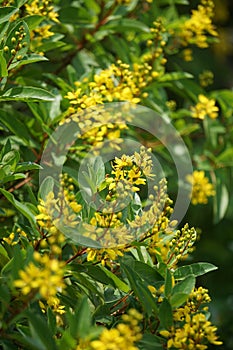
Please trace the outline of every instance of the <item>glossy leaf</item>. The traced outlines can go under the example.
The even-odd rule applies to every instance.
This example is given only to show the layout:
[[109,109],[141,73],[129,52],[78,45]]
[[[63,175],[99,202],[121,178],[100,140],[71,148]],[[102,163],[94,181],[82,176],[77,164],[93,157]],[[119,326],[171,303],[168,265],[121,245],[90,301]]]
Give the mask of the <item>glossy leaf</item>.
[[21,86],[23,87],[10,88],[12,89],[7,90],[4,94],[0,96],[0,101],[25,101],[23,102],[32,101],[53,101],[55,97],[52,93],[41,88],[26,86],[27,87]]
[[200,263],[195,263],[190,265],[184,266],[182,266],[176,269],[174,273],[174,277],[176,280],[180,280],[186,278],[186,276],[190,275],[194,275],[196,277],[200,276],[212,271],[216,270],[217,268],[216,266],[210,263],[204,262],[198,262]]

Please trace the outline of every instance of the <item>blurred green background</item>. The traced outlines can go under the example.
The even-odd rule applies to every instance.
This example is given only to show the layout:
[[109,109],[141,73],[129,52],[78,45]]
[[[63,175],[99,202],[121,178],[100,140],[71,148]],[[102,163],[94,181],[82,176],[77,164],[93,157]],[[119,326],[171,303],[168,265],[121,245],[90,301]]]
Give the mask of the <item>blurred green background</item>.
[[[211,202],[206,206],[199,205],[190,207],[184,219],[184,221],[196,226],[197,221],[202,232],[200,241],[197,244],[193,257],[195,262],[202,261],[210,261],[218,267],[218,270],[199,278],[198,282],[209,290],[212,300],[211,306],[212,320],[218,327],[218,332],[222,341],[224,342],[222,346],[209,346],[208,349],[233,350],[233,199],[230,192],[230,203],[225,218],[217,224],[213,224],[213,216]],[[201,68],[212,70],[215,77],[214,84],[211,88],[217,89],[222,88],[233,88],[233,0],[215,0],[216,8],[215,22],[218,28],[219,34],[219,42],[208,50],[196,50],[194,53],[195,57],[193,61],[187,64],[190,70],[197,71]],[[197,4],[197,1],[191,1],[191,7]]]

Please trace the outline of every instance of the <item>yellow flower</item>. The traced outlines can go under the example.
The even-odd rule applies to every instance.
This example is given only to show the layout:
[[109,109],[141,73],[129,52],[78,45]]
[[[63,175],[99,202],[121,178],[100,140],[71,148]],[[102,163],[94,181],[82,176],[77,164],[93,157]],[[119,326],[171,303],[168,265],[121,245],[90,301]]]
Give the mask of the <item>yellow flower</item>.
[[199,4],[197,10],[192,10],[192,14],[190,18],[184,23],[180,29],[180,35],[183,40],[182,44],[186,46],[186,45],[191,44],[196,44],[199,48],[204,48],[208,47],[208,39],[207,35],[217,36],[218,35],[212,22],[212,19],[214,15],[213,7],[214,9],[214,4],[212,0],[202,0],[200,6]]
[[208,197],[213,196],[215,195],[215,191],[213,186],[209,181],[209,180],[205,175],[204,171],[199,171],[195,170],[192,175],[187,175],[186,180],[193,186],[191,195],[190,196],[192,204],[196,205],[197,204],[206,204],[208,201]]
[[118,323],[116,328],[108,329],[105,328],[100,335],[99,340],[95,340],[90,342],[90,349],[93,350],[138,350],[138,347],[134,344],[142,338],[140,326],[139,328],[139,323],[142,319],[142,315],[138,311],[131,309],[128,314],[123,315],[122,319],[124,323]]
[[42,298],[46,300],[51,300],[51,298],[56,296],[56,293],[65,287],[63,279],[64,275],[64,262],[59,261],[55,259],[50,259],[50,257],[46,254],[42,256],[37,252],[34,252],[34,258],[35,262],[31,262],[27,265],[25,269],[19,271],[19,275],[20,279],[14,281],[14,286],[20,289],[23,295],[27,295],[31,293],[39,293]]
[[208,348],[206,342],[216,345],[221,345],[222,341],[218,341],[216,333],[217,328],[211,324],[211,322],[207,320],[204,314],[198,313],[193,315],[188,313],[188,309],[187,308],[185,316],[184,324],[182,325],[178,323],[171,327],[169,331],[165,330],[160,331],[160,333],[163,337],[168,339],[167,342],[167,349],[173,348],[187,350],[193,349],[194,350],[198,349],[200,350],[204,350]]
[[197,97],[199,101],[195,107],[191,107],[192,115],[194,118],[198,118],[203,120],[206,116],[208,116],[213,119],[217,118],[219,109],[216,105],[215,107],[215,100],[213,99],[209,99],[205,96],[201,94]]

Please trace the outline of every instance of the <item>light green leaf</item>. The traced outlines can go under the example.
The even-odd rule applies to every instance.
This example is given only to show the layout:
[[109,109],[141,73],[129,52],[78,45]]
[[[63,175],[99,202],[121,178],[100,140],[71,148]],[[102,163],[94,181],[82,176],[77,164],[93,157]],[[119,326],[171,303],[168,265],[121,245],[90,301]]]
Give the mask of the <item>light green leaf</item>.
[[7,63],[5,59],[3,54],[3,50],[0,50],[0,77],[7,77],[8,75]]
[[8,182],[15,181],[17,180],[26,178],[26,175],[24,174],[13,174],[15,175],[10,175],[3,178],[5,179],[1,180],[0,179],[0,183],[3,184]]
[[198,262],[200,263],[195,263],[190,265],[184,266],[182,266],[176,269],[174,273],[174,277],[176,280],[180,280],[185,278],[189,275],[193,275],[196,277],[200,276],[212,271],[216,270],[217,268],[216,266],[210,263],[204,262]]
[[29,101],[53,101],[55,97],[55,96],[48,91],[45,90],[41,88],[27,86],[25,87],[24,86],[20,87],[12,88],[8,90],[1,96],[0,97],[0,101],[11,101],[11,100],[28,102]]
[[193,75],[189,73],[185,72],[170,72],[172,73],[167,73],[162,75],[162,76],[158,78],[158,82],[168,82],[180,80],[185,79],[192,79],[193,77]]
[[126,293],[128,293],[130,291],[130,287],[114,274],[109,270],[102,266],[100,266],[100,267],[110,279],[114,282],[115,286],[121,290],[122,291]]
[[189,275],[184,279],[179,282],[173,287],[172,294],[170,300],[172,307],[175,308],[180,306],[188,299],[189,295],[195,286],[195,276],[193,275]]
[[18,163],[17,168],[16,166],[15,172],[24,172],[34,170],[38,170],[43,168],[38,164],[30,162],[24,162],[22,163]]
[[105,30],[108,29],[115,30],[118,32],[126,32],[131,31],[149,33],[150,31],[149,27],[144,24],[144,23],[139,21],[135,19],[121,18],[110,21],[110,22],[106,25],[101,28],[101,29]]

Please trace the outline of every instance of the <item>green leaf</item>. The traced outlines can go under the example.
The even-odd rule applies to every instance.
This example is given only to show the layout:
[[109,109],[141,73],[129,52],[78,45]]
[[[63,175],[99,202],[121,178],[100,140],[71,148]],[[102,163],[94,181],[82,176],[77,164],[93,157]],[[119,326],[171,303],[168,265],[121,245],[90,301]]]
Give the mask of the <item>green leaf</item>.
[[17,63],[17,68],[24,65],[33,63],[37,62],[48,61],[48,59],[46,57],[33,53],[34,54],[26,55]]
[[0,101],[11,101],[11,100],[28,102],[29,101],[53,101],[55,97],[52,93],[41,88],[27,86],[25,86],[13,88],[7,90],[4,94],[0,96]]
[[229,147],[224,151],[217,157],[216,158],[217,164],[223,166],[233,166],[233,147]]
[[46,198],[49,193],[49,192],[53,191],[54,185],[54,179],[50,176],[49,176],[45,178],[41,184],[38,193],[38,198],[40,198],[44,200],[46,200]]
[[15,174],[13,175],[5,176],[3,180],[0,179],[0,182],[3,184],[8,182],[15,181],[21,179],[25,179],[26,177],[26,175],[24,174]]
[[132,31],[139,32],[150,33],[150,31],[149,27],[142,22],[139,21],[134,19],[122,18],[117,19],[113,20],[101,28],[103,30],[109,29],[114,30],[115,30],[118,32],[125,32]]
[[192,79],[193,77],[193,75],[189,73],[185,72],[173,72],[164,74],[160,77],[159,76],[158,82],[165,82],[178,81],[184,79]]
[[220,177],[217,178],[216,189],[216,193],[214,197],[214,221],[215,225],[217,223],[224,218],[225,215],[229,204],[230,198],[229,192],[226,185],[224,184],[220,178]]
[[99,266],[95,265],[85,265],[87,272],[86,273],[90,276],[95,280],[96,280],[101,283],[108,285],[114,285],[115,287],[115,284],[113,280],[110,276],[107,275],[106,270],[109,271],[106,269],[104,269]]
[[48,350],[46,349],[53,350],[57,350],[57,348],[53,335],[48,326],[47,323],[44,318],[37,313],[31,311],[27,311],[27,316],[29,320],[29,324],[33,338],[38,339],[39,339],[42,344],[43,344],[43,349],[41,346],[41,350]]
[[192,290],[194,289],[195,285],[195,276],[193,275],[189,275],[191,276],[188,276],[184,279],[179,282],[173,287],[172,294],[170,300],[171,304],[173,308],[176,308],[182,305],[188,298]]
[[181,280],[185,278],[189,275],[193,275],[196,277],[200,276],[212,271],[216,270],[217,268],[216,266],[210,263],[204,262],[198,262],[200,263],[195,263],[190,265],[184,266],[182,266],[176,269],[174,273],[174,278],[177,280]]
[[3,189],[0,189],[0,192],[8,199],[11,204],[25,216],[34,227],[36,224],[36,220],[34,215],[25,204],[22,203],[15,199],[15,198],[12,194],[7,191]]
[[165,278],[165,287],[164,294],[165,292],[165,297],[169,298],[171,294],[172,290],[172,275],[169,269],[167,267]]
[[163,350],[164,348],[162,344],[162,339],[159,337],[150,333],[144,333],[142,339],[136,344],[138,345],[140,350]]
[[118,288],[123,292],[128,293],[130,291],[130,287],[118,277],[116,275],[106,268],[102,266],[100,266],[100,269],[104,271],[107,276],[113,281],[117,289]]
[[16,13],[18,10],[17,8],[9,6],[4,6],[6,7],[0,7],[0,24],[1,24],[8,21],[12,15]]
[[156,269],[147,264],[140,261],[134,261],[132,265],[132,267],[137,273],[148,285],[152,285],[156,282],[162,281],[164,280],[162,276],[156,271]]
[[153,312],[157,313],[157,307],[156,302],[154,298],[148,288],[147,284],[143,283],[142,279],[140,277],[131,267],[126,265],[127,264],[122,263],[121,265],[123,268],[129,281],[131,287],[141,303],[146,313],[150,316]]
[[17,168],[16,166],[15,172],[24,172],[34,170],[38,170],[43,168],[38,164],[31,162],[24,162],[22,163],[18,163]]
[[164,298],[159,308],[159,317],[161,324],[162,327],[166,329],[168,329],[172,326],[173,322],[173,316],[171,304],[169,302],[167,298]]
[[71,334],[76,338],[77,336],[83,338],[88,335],[90,326],[91,326],[91,314],[90,307],[88,303],[88,299],[87,298],[83,298],[80,303],[78,309],[76,310],[77,316],[77,320],[76,324],[71,324]]
[[31,137],[27,129],[24,124],[20,121],[19,116],[16,111],[8,111],[4,109],[0,109],[0,122],[2,122],[12,133],[20,138],[25,145],[34,146],[34,142]]
[[7,77],[8,75],[7,63],[5,59],[3,54],[3,50],[0,50],[0,77]]

